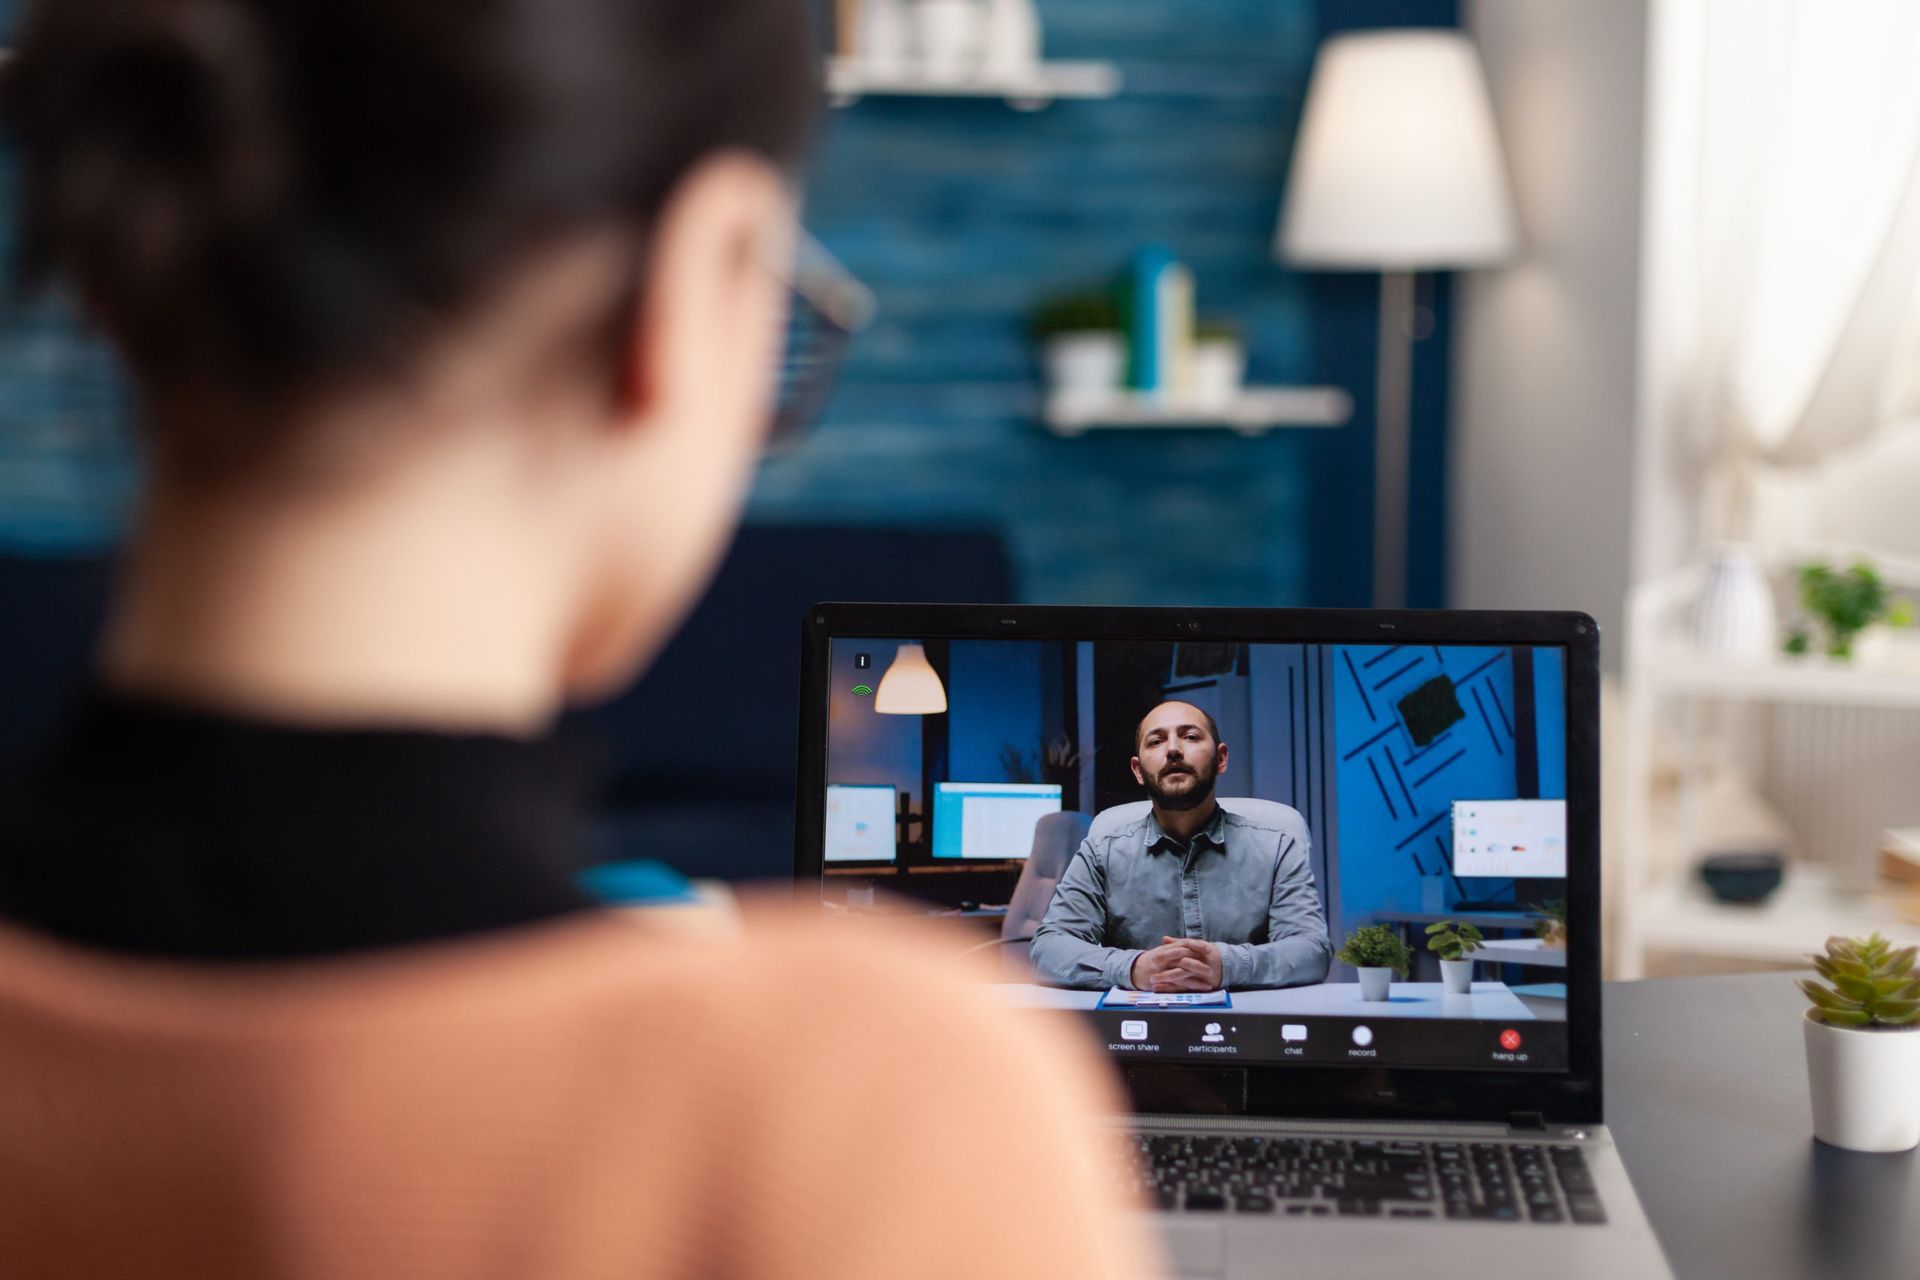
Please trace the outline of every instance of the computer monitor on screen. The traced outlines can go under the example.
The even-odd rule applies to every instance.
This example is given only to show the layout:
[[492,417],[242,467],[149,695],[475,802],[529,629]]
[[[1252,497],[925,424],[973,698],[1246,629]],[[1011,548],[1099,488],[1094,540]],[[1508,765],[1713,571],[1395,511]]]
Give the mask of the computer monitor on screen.
[[935,793],[933,856],[937,859],[992,860],[1024,859],[1030,854],[1035,826],[1043,816],[1062,810],[1063,790],[1059,784],[972,783],[940,783]]
[[896,789],[889,785],[853,785],[831,784],[826,788],[826,812],[824,862],[893,862],[897,856],[896,829]]
[[1505,800],[1457,800],[1453,802],[1453,869],[1456,876],[1544,879],[1561,879],[1567,875],[1567,803],[1560,799],[1509,799]]

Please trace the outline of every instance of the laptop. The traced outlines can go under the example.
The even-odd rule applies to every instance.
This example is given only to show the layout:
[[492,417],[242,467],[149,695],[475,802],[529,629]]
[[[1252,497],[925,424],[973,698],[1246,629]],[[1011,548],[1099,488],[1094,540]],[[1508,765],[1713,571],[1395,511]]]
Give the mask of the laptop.
[[800,892],[835,917],[894,910],[950,917],[957,941],[997,957],[1008,1003],[1088,1023],[1125,1083],[1132,1109],[1114,1175],[1144,1193],[1181,1276],[1535,1274],[1660,1277],[1670,1273],[1604,1124],[1600,991],[1598,627],[1583,614],[819,604],[805,616],[796,862]]

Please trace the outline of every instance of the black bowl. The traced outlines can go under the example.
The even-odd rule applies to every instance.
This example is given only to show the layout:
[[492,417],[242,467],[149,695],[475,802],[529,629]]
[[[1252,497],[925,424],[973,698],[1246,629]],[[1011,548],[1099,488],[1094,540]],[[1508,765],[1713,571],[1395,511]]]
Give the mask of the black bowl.
[[1703,859],[1699,867],[1699,874],[1711,893],[1723,903],[1760,904],[1780,886],[1784,872],[1784,859],[1780,854],[1756,852],[1716,855]]

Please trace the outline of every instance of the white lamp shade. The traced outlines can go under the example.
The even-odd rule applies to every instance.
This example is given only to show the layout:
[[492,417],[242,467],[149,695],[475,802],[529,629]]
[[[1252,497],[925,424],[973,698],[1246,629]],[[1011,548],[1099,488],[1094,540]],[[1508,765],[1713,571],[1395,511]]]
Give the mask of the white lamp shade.
[[874,702],[875,712],[882,714],[907,715],[941,714],[948,710],[946,691],[937,673],[928,661],[923,646],[919,644],[902,644],[879,685]]
[[1310,83],[1275,252],[1286,261],[1305,266],[1413,271],[1487,265],[1511,255],[1516,243],[1515,219],[1484,76],[1472,43],[1461,32],[1437,29],[1380,31],[1337,36],[1323,43]]

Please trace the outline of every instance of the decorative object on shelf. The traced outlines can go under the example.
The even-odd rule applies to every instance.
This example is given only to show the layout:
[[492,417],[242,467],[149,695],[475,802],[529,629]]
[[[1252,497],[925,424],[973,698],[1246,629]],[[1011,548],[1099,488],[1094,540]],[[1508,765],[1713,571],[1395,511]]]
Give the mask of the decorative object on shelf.
[[1704,857],[1697,868],[1701,879],[1716,900],[1726,903],[1740,905],[1757,905],[1767,900],[1779,887],[1784,879],[1785,859],[1777,849],[1715,853]]
[[908,0],[864,0],[857,32],[852,43],[862,64],[878,73],[899,73],[911,66],[913,34]]
[[1482,947],[1485,938],[1478,928],[1468,923],[1457,923],[1450,919],[1431,924],[1424,930],[1428,938],[1427,948],[1438,955],[1445,991],[1449,994],[1464,995],[1471,993],[1473,953]]
[[1162,246],[1149,246],[1136,253],[1131,273],[1127,315],[1131,352],[1127,386],[1138,393],[1178,398],[1192,344],[1194,287],[1191,272]]
[[1920,973],[1915,966],[1917,948],[1896,949],[1877,932],[1866,939],[1829,938],[1825,954],[1810,958],[1827,985],[1803,978],[1796,983],[1812,1003],[1803,1023],[1815,1137],[1831,1145],[1864,1152],[1898,1152],[1920,1145],[1920,1001]]
[[[1879,623],[1901,628],[1913,624],[1913,609],[1909,602],[1894,600],[1876,569],[1863,559],[1843,572],[1819,562],[1802,566],[1798,572],[1801,605],[1824,632],[1822,650],[1827,656],[1847,661],[1853,656],[1855,641],[1867,629]],[[1785,652],[1798,656],[1812,652],[1815,639],[1807,626],[1796,626],[1785,641]]]
[[894,659],[880,681],[874,700],[874,709],[878,714],[901,715],[943,714],[948,710],[947,695],[939,676],[926,657],[924,646],[916,642],[899,645]]
[[1490,265],[1510,256],[1518,238],[1486,84],[1473,45],[1463,31],[1435,29],[1381,31],[1336,36],[1322,43],[1308,92],[1276,245],[1280,260],[1309,268],[1382,270],[1379,356],[1377,365],[1374,605],[1398,607],[1405,602],[1410,464],[1411,346],[1414,319],[1413,272]]
[[1693,615],[1693,643],[1702,653],[1731,661],[1764,662],[1773,658],[1778,622],[1772,590],[1760,561],[1749,547],[1731,544],[1720,549],[1709,566]]
[[833,46],[837,57],[850,58],[859,56],[861,49],[862,12],[867,0],[834,0]]
[[1033,0],[988,0],[985,27],[982,69],[987,77],[1018,78],[1030,76],[1041,61],[1042,45],[1042,26]]
[[1389,1000],[1392,975],[1398,973],[1403,980],[1408,976],[1412,958],[1411,952],[1398,933],[1387,925],[1373,925],[1359,927],[1349,934],[1336,956],[1337,960],[1357,969],[1363,1001],[1380,1002]]
[[983,15],[977,0],[914,0],[913,9],[917,39],[918,65],[934,80],[961,80],[979,72]]
[[1210,317],[1196,326],[1187,374],[1187,392],[1193,402],[1200,405],[1225,405],[1233,403],[1244,391],[1247,362],[1246,346],[1238,327],[1231,322]]
[[1042,358],[1049,390],[1055,394],[1105,396],[1120,389],[1126,374],[1128,356],[1127,339],[1120,310],[1110,293],[1091,292],[1059,298],[1042,306],[1036,313],[1031,330],[1042,348]]
[[1551,899],[1541,903],[1532,904],[1532,910],[1543,917],[1536,925],[1536,935],[1545,947],[1558,950],[1565,950],[1567,943],[1567,902],[1563,899]]

